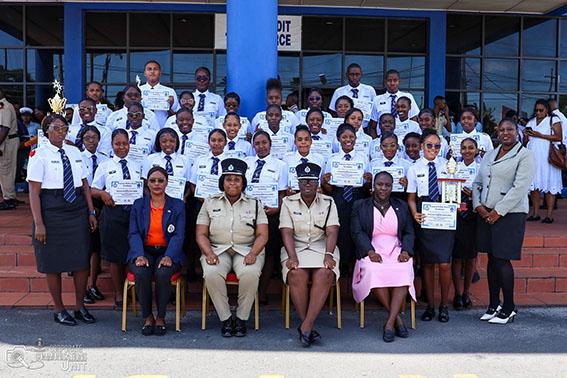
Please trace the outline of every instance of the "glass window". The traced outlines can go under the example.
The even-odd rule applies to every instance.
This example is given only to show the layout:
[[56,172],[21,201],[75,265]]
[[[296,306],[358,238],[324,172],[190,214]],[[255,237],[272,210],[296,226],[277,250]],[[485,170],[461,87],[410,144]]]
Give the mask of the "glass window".
[[33,81],[49,83],[56,79],[63,81],[63,50],[39,49],[27,49],[27,81]]
[[299,88],[300,84],[300,61],[298,53],[279,53],[278,58],[278,73],[283,87],[288,90],[295,90]]
[[342,50],[342,34],[343,22],[342,18],[322,17],[303,17],[302,22],[302,50]]
[[539,99],[547,99],[550,97],[549,94],[522,94],[520,97],[520,110],[523,117],[531,118],[533,116],[535,103]]
[[204,52],[180,51],[173,51],[173,81],[177,83],[194,83],[194,72],[198,67],[205,66],[212,70],[213,62],[213,57],[212,53]]
[[21,45],[23,42],[23,14],[22,16],[23,7],[19,5],[2,5],[0,8],[0,45],[6,46],[15,45]]
[[560,39],[560,53],[561,57],[566,58],[567,58],[567,18],[566,20],[565,18],[560,20],[560,28],[561,32]]
[[522,62],[522,90],[527,91],[555,91],[556,87],[557,70],[556,69],[556,62],[549,60],[532,60],[524,59]]
[[[347,66],[352,63],[358,63],[362,68],[363,74],[362,83],[370,85],[374,87],[382,87],[383,83],[384,69],[384,57],[380,55],[345,55],[345,71]],[[346,78],[342,79],[346,82]]]
[[559,98],[559,102],[558,107],[559,105],[559,110],[565,115],[567,115],[567,94],[560,94]]
[[427,47],[427,22],[424,20],[416,20],[388,19],[388,50],[391,52],[414,53],[426,53]]
[[94,46],[106,46],[111,47],[113,46],[122,47],[126,46],[126,13],[98,13],[88,12],[86,15],[86,26],[85,30],[86,44],[87,47]]
[[178,47],[214,48],[214,15],[192,14],[173,14],[173,46]]
[[23,54],[23,49],[0,49],[0,82],[22,82],[23,80],[24,65]]
[[312,86],[323,87],[338,87],[341,83],[341,61],[342,55],[338,53],[336,54],[304,54],[303,61],[303,87],[307,88]]
[[385,23],[383,19],[367,18],[346,18],[346,32],[345,51],[383,52],[385,44]]
[[556,29],[557,21],[556,19],[534,18],[524,18],[523,45],[523,56],[547,56],[552,57],[556,56]]
[[91,51],[86,54],[86,75],[87,81],[91,81],[95,80],[104,83],[123,83],[127,82],[127,77],[126,73],[127,67],[126,51],[114,51]]
[[147,47],[170,47],[170,14],[152,13],[130,13],[130,46]]
[[412,90],[411,93],[414,98],[415,101],[420,109],[423,109],[425,105],[425,96],[424,91],[420,91]]
[[512,59],[507,60],[503,59],[484,59],[484,63],[483,80],[482,84],[484,90],[488,89],[495,90],[517,90],[518,82],[518,60]]
[[518,56],[519,38],[520,18],[518,17],[490,16],[485,16],[485,45],[484,54],[492,56]]
[[37,84],[26,86],[26,106],[37,107],[46,111],[50,111],[47,101],[49,97],[50,98],[54,96],[53,87],[51,84]]
[[560,66],[559,85],[559,92],[566,93],[567,93],[567,60],[564,60],[559,62]]
[[[117,98],[118,94],[122,99],[122,92],[124,88],[125,85],[105,85],[107,84],[103,85],[104,95],[108,103],[112,105],[117,103]],[[113,106],[111,107],[115,109],[115,110],[119,110]]]
[[425,88],[425,57],[419,56],[390,56],[388,59],[387,69],[395,69],[400,72],[400,89],[419,88]]
[[471,54],[476,55],[480,54],[481,38],[482,20],[482,16],[475,16],[455,14],[449,14],[447,17],[447,41],[446,48],[448,54]]
[[215,85],[216,90],[223,91],[225,90],[227,83],[226,75],[227,77],[226,51],[224,51],[215,53],[216,68],[215,79],[216,87]]
[[2,89],[4,90],[6,98],[13,104],[19,103],[18,104],[26,105],[24,101],[24,86],[21,84],[17,85],[2,85]]
[[151,51],[146,50],[142,51],[130,51],[130,81],[135,83],[136,75],[138,75],[142,83],[145,83],[144,70],[145,63],[149,60],[155,60],[159,62],[161,67],[161,77],[160,82],[165,83],[169,83],[171,78],[170,73],[171,64],[170,63],[170,50],[157,50]]
[[517,94],[493,93],[483,93],[483,99],[482,122],[485,127],[485,130],[491,130],[505,115],[510,110],[517,110]]
[[459,116],[462,109],[468,106],[472,106],[479,110],[480,106],[480,92],[452,92],[448,91],[446,94],[446,101],[449,107],[451,116],[453,117],[453,122],[456,123],[459,121]]
[[480,89],[480,81],[481,61],[479,58],[459,57],[447,57],[446,62],[446,83],[445,85],[447,89],[455,89],[476,90]]
[[50,6],[43,5],[39,6],[26,6],[26,44],[38,46],[63,46],[64,42],[63,33],[63,6]]

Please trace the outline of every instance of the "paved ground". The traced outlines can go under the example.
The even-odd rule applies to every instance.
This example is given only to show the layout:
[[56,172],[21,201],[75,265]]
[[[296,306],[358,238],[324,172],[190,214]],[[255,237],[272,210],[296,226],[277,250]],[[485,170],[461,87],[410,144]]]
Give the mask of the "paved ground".
[[[120,330],[120,313],[103,310],[93,312],[99,320],[98,324],[64,327],[54,324],[49,310],[0,310],[0,377],[127,377],[137,375],[160,375],[170,377],[259,377],[263,375],[278,375],[288,377],[455,377],[463,378],[506,377],[567,377],[567,308],[534,308],[521,309],[515,323],[507,326],[488,325],[477,320],[480,311],[474,310],[461,313],[451,312],[451,321],[447,324],[418,322],[409,339],[398,339],[392,344],[383,344],[379,330],[385,314],[378,310],[367,311],[367,328],[358,328],[358,315],[353,311],[343,311],[343,330],[335,329],[335,318],[325,314],[321,315],[317,327],[323,337],[321,344],[307,350],[299,347],[296,329],[284,330],[280,313],[276,311],[262,312],[262,329],[256,333],[253,329],[245,339],[222,339],[214,313],[209,316],[209,329],[201,332],[199,313],[192,311],[182,323],[182,332],[177,334],[171,329],[165,337],[142,337],[139,332],[140,320],[130,316],[129,331],[124,335]],[[38,337],[43,345],[42,354],[37,354]]]

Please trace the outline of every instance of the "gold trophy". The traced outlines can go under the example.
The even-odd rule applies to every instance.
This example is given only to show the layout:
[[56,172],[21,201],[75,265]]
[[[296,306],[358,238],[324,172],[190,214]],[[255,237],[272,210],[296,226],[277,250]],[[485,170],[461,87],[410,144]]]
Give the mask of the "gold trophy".
[[459,204],[462,211],[464,205],[466,211],[466,204],[461,202],[461,198],[462,184],[467,180],[459,178],[456,178],[455,175],[457,168],[457,163],[453,157],[453,152],[451,148],[449,152],[450,156],[446,165],[449,176],[444,178],[439,178],[438,180],[441,184],[441,198],[443,203],[454,203]]
[[57,79],[52,84],[55,91],[56,92],[54,97],[47,100],[52,110],[52,113],[57,114],[64,116],[65,114],[65,106],[67,101],[62,92],[63,88],[61,84]]

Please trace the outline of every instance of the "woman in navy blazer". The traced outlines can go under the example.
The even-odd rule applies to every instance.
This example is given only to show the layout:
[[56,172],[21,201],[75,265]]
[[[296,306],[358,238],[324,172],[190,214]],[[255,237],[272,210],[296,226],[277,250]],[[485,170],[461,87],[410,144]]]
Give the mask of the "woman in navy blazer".
[[[146,335],[165,335],[165,314],[170,291],[170,281],[173,274],[179,271],[184,261],[183,246],[185,231],[185,211],[183,201],[168,196],[164,193],[167,186],[167,171],[156,165],[148,171],[147,178],[147,183],[150,194],[135,201],[131,209],[128,259],[130,270],[134,273],[136,282],[136,291],[142,310],[144,321],[141,334]],[[155,276],[157,316],[155,319],[152,311],[152,295],[151,284]]]

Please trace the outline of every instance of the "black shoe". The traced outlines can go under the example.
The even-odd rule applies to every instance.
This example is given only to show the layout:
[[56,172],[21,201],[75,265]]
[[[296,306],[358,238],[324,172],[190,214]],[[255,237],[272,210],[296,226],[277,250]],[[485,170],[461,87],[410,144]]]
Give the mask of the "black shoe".
[[96,319],[89,312],[85,307],[83,307],[78,311],[74,311],[74,318],[88,324],[96,323]]
[[546,224],[552,224],[554,221],[554,219],[549,217],[545,217],[547,218],[543,219],[541,223]]
[[104,296],[96,286],[95,286],[88,288],[87,292],[94,300],[98,300],[100,301],[105,299],[105,297]]
[[15,200],[5,200],[2,202],[0,202],[0,210],[11,210],[16,209],[16,205]]
[[455,296],[453,302],[453,306],[456,311],[459,311],[463,309],[464,305],[463,301],[463,297],[459,294],[455,294]]
[[166,333],[166,326],[165,324],[163,325],[155,325],[154,334],[154,335],[159,336],[164,336]]
[[383,341],[387,343],[393,342],[395,339],[395,335],[394,330],[390,329],[386,329],[384,326],[383,335]]
[[57,323],[68,326],[73,326],[77,325],[77,323],[75,319],[65,310],[62,310],[64,311],[58,313],[54,313],[54,321]]
[[234,329],[233,320],[231,316],[230,318],[222,322],[221,333],[222,337],[232,337],[234,334]]
[[527,217],[526,221],[531,222],[535,221],[539,221],[541,219],[539,215],[538,216],[534,216],[532,215],[528,217]]
[[95,302],[95,301],[87,290],[85,293],[83,300],[84,304],[94,304]]
[[115,300],[115,302],[113,308],[114,311],[122,311],[123,309],[123,300]]
[[471,283],[472,282],[474,284],[480,281],[480,276],[477,270],[473,274]]
[[462,298],[462,302],[464,309],[469,309],[471,308],[473,304],[468,293],[463,293]]
[[320,334],[315,330],[312,330],[310,334],[311,342],[313,343],[317,341],[317,340],[321,338]]
[[399,326],[395,326],[395,335],[398,337],[403,338],[407,338],[409,337],[409,333],[407,328],[403,322],[402,320],[402,324]]
[[148,324],[150,325],[144,325],[141,330],[142,335],[147,336],[149,336],[153,334],[154,332],[154,325],[152,324]]
[[439,310],[438,321],[441,322],[445,323],[449,321],[449,316],[448,307],[445,305],[441,306],[440,305]]
[[247,332],[247,330],[246,321],[242,320],[237,317],[235,318],[234,329],[234,336],[238,337],[242,337],[246,336]]
[[435,311],[432,307],[428,306],[423,314],[422,313],[421,320],[424,321],[431,321],[435,316]]
[[312,333],[307,333],[309,332],[302,333],[301,328],[301,326],[300,325],[297,329],[299,334],[299,339],[303,347],[306,348],[311,346],[313,342]]

